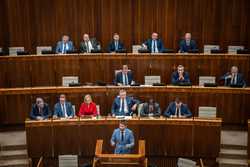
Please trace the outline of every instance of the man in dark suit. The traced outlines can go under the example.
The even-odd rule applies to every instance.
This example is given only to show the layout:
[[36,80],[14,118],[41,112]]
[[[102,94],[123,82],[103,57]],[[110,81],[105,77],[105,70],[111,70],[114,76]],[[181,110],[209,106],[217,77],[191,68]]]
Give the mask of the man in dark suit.
[[112,111],[111,111],[113,116],[131,116],[136,109],[137,107],[137,101],[130,97],[126,96],[126,91],[123,89],[119,91],[119,96],[116,97],[113,102],[112,107]]
[[68,35],[63,35],[62,40],[57,43],[56,49],[56,53],[61,54],[66,54],[68,50],[69,51],[74,51],[74,49],[73,42],[68,39],[70,39]]
[[172,73],[171,82],[172,84],[177,85],[183,83],[191,84],[189,83],[191,83],[190,80],[188,72],[185,72],[184,70],[184,66],[182,65],[178,65],[177,69],[178,70]]
[[141,110],[140,115],[142,117],[159,117],[161,115],[161,111],[160,106],[158,103],[153,100],[153,98],[150,98],[149,101],[144,103]]
[[162,40],[158,38],[158,34],[155,32],[153,32],[150,39],[149,39],[142,44],[143,48],[147,48],[147,50],[148,50],[152,53],[158,53],[163,52],[164,48],[164,46]]
[[66,101],[66,95],[62,94],[61,94],[59,98],[59,102],[55,104],[54,108],[54,112],[53,117],[54,119],[59,118],[72,118],[74,117],[74,113],[73,110],[72,105],[71,103]]
[[180,98],[176,98],[174,102],[171,102],[167,108],[164,113],[164,116],[173,118],[177,117],[182,118],[187,118],[192,117],[192,114],[189,109],[187,105],[182,103],[179,99]]
[[84,34],[83,36],[83,40],[80,44],[80,52],[85,53],[91,53],[93,51],[99,51],[101,50],[101,46],[99,42],[94,38],[92,38],[90,39],[88,34]]
[[127,85],[131,85],[133,82],[133,75],[131,71],[129,70],[127,65],[123,65],[122,71],[118,72],[115,77],[115,82],[118,86]]
[[185,35],[185,39],[181,40],[179,48],[180,49],[179,52],[184,53],[186,53],[193,50],[197,50],[197,46],[195,40],[191,39],[191,33],[186,33]]
[[37,99],[36,97],[36,103],[32,105],[32,109],[30,113],[30,118],[34,120],[42,120],[47,119],[51,116],[51,112],[47,103],[44,103],[44,100],[42,98],[38,97]]
[[113,52],[117,52],[121,51],[125,49],[123,43],[121,41],[118,33],[116,33],[113,35],[113,39],[112,41],[109,45],[108,48],[108,52],[112,53]]
[[233,66],[232,65],[231,70],[232,71],[228,72],[219,79],[224,80],[224,85],[227,86],[231,86],[235,85],[243,87],[246,87],[246,83],[242,74],[238,72],[238,68],[237,66]]

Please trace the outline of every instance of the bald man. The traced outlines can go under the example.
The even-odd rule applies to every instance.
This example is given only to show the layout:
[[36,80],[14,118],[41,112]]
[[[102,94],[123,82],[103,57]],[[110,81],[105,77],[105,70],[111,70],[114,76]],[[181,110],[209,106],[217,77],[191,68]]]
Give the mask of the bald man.
[[233,86],[235,85],[241,87],[245,87],[246,85],[246,83],[242,74],[238,72],[238,68],[237,66],[233,66],[232,65],[231,70],[232,71],[228,72],[219,79],[224,80],[224,85],[227,86]]
[[143,47],[148,49],[151,53],[160,53],[164,51],[164,46],[162,40],[158,38],[158,33],[154,32],[153,32],[150,39],[149,39],[142,44]]
[[196,50],[198,49],[196,43],[192,38],[191,33],[186,33],[184,38],[185,39],[181,40],[179,48],[180,48],[179,52],[184,53],[186,53],[190,51]]
[[90,35],[85,33],[83,36],[83,39],[81,43],[80,44],[80,52],[83,53],[90,53],[94,51],[99,51],[101,50],[101,46],[99,42],[94,38],[90,38],[89,36]]

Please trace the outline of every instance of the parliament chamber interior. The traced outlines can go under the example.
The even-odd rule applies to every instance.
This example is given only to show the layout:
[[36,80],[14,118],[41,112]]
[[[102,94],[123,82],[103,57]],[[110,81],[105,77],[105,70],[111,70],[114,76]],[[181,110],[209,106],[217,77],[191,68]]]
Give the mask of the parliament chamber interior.
[[0,0],[0,167],[128,167],[132,166],[145,167],[247,167],[250,162],[250,108],[250,0],[245,0]]

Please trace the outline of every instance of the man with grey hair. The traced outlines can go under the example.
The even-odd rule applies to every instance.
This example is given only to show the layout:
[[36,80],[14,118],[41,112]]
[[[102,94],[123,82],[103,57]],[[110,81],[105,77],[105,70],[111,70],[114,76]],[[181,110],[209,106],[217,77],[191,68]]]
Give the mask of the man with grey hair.
[[37,97],[36,99],[36,103],[32,105],[32,109],[30,113],[30,118],[34,120],[43,120],[49,118],[51,116],[51,112],[47,103],[44,103],[44,101],[41,97]]
[[246,83],[244,79],[243,74],[242,74],[238,72],[238,68],[237,66],[233,66],[232,65],[231,70],[232,71],[228,72],[219,79],[224,80],[224,85],[226,86],[230,86],[245,87],[246,85]]
[[72,40],[71,42],[69,36],[67,35],[63,35],[62,38],[62,40],[57,43],[56,49],[56,53],[61,54],[66,54],[67,52],[74,51],[74,48]]
[[196,44],[195,40],[192,39],[191,34],[192,33],[186,33],[184,38],[185,39],[181,40],[179,48],[179,52],[183,53],[187,53],[187,52],[196,50],[198,49]]

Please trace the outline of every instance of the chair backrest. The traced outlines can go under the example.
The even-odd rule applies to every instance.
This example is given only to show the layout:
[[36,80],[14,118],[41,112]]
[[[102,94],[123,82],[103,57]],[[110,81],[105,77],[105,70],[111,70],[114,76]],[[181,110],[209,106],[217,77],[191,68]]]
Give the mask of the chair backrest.
[[198,117],[203,118],[216,118],[217,112],[217,108],[215,107],[204,106],[200,106],[198,110]]
[[59,167],[78,167],[78,156],[76,155],[59,155],[58,157],[59,163]]
[[214,84],[216,83],[216,77],[214,76],[199,76],[199,86],[204,86],[205,83],[209,83]]
[[237,50],[244,50],[244,46],[228,46],[228,54],[237,54]]
[[17,54],[17,52],[22,51],[24,51],[24,47],[9,47],[9,55],[16,56]]
[[36,54],[38,55],[42,55],[42,51],[52,51],[52,46],[37,46],[36,49]]
[[72,105],[73,113],[74,117],[76,114],[76,109],[75,105]]
[[132,45],[132,53],[139,53],[138,50],[141,49],[142,46],[140,45]]
[[77,76],[63,76],[62,79],[62,86],[69,86],[69,84],[74,84],[72,83],[77,84],[79,83],[79,77]]
[[142,110],[142,106],[143,108],[144,103],[141,103],[139,104],[137,109],[138,113],[139,114],[137,114],[139,118]]
[[211,50],[219,50],[220,48],[220,46],[218,45],[204,45],[204,53],[206,54],[210,54],[211,52]]
[[196,162],[189,159],[182,158],[178,158],[177,167],[196,167]]

